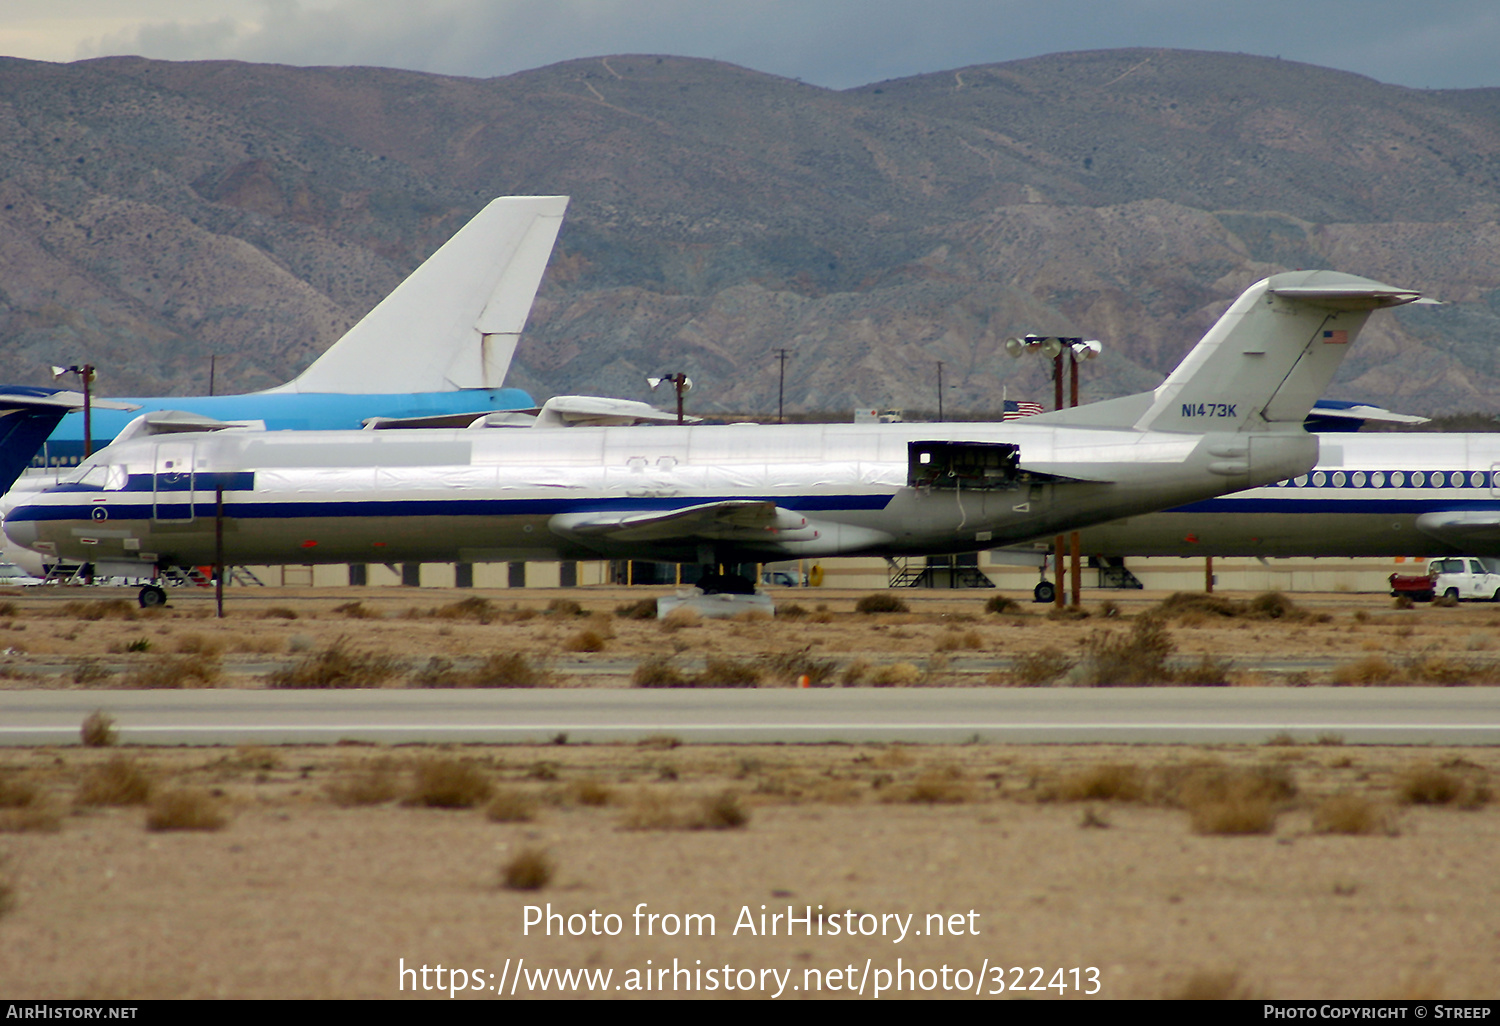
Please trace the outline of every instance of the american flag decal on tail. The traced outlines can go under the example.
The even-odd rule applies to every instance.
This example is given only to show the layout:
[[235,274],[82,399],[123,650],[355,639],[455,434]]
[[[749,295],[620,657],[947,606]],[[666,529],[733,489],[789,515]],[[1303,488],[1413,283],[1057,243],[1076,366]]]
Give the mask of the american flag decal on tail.
[[1348,332],[1345,330],[1326,330],[1322,332],[1322,339],[1325,344],[1348,344]]

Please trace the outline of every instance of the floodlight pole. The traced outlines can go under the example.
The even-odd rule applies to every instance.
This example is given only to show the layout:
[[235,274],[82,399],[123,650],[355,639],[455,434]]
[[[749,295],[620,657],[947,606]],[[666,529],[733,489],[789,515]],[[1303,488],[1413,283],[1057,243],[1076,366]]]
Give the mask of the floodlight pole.
[[940,423],[944,421],[943,386],[942,372],[944,361],[938,360],[937,365],[938,405],[938,412],[937,421]]

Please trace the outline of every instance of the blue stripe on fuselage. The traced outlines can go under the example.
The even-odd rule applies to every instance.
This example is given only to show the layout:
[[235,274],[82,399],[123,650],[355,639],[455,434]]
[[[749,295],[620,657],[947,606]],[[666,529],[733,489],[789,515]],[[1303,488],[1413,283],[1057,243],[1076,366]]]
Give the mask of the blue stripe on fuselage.
[[[825,496],[740,496],[694,497],[685,504],[682,497],[638,498],[632,497],[560,499],[481,499],[293,501],[251,502],[228,500],[224,516],[239,519],[335,518],[438,516],[550,516],[565,513],[671,511],[693,506],[735,501],[765,501],[799,512],[837,512],[884,509],[892,500],[893,494]],[[12,511],[8,518],[15,521],[56,521],[92,519],[96,505],[23,504]],[[134,502],[107,505],[109,520],[151,520],[154,512],[171,520],[188,518],[188,503],[171,504]],[[194,516],[208,518],[215,516],[215,503],[194,502]]]

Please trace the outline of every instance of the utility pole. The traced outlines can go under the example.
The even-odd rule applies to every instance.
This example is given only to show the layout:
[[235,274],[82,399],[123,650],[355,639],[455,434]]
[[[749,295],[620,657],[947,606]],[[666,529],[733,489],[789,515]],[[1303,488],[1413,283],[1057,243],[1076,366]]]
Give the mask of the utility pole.
[[939,423],[944,422],[943,381],[942,372],[944,361],[938,360],[937,365],[938,399],[938,415],[937,419]]

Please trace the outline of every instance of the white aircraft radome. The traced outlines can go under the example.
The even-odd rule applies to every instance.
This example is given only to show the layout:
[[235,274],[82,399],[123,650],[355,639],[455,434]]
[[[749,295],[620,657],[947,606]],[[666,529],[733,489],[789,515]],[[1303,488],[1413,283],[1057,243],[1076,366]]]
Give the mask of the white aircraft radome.
[[146,419],[62,483],[10,511],[3,528],[14,542],[64,560],[93,562],[102,575],[140,576],[156,565],[215,563],[216,528],[222,527],[223,561],[232,565],[628,558],[718,564],[806,557],[939,554],[1007,545],[1296,477],[1313,469],[1319,441],[1301,426],[1372,310],[1415,301],[1418,293],[1330,270],[1277,274],[1248,288],[1159,387],[1151,392],[1005,423],[580,427],[554,431],[447,429],[340,432],[266,432],[233,427],[157,434]]

